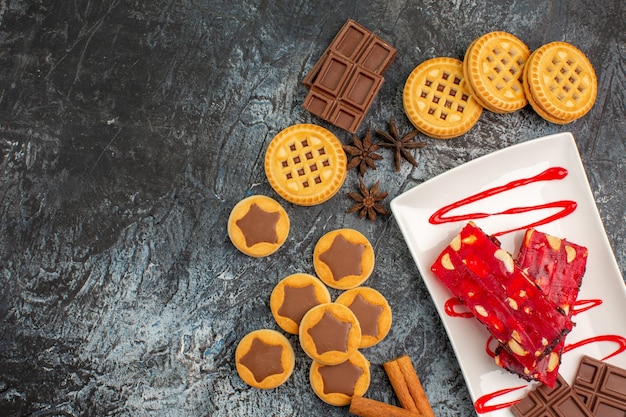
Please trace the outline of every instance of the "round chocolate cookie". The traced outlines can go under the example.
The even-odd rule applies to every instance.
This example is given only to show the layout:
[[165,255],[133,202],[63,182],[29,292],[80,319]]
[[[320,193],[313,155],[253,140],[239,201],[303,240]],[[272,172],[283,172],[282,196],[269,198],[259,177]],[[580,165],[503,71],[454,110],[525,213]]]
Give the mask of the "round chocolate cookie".
[[235,354],[236,368],[239,375],[247,384],[257,388],[268,389],[277,387],[286,381],[292,373],[295,365],[295,355],[290,342],[285,336],[277,331],[269,329],[260,329],[247,334],[238,344]]
[[313,307],[331,301],[331,297],[327,288],[319,279],[312,275],[301,273],[297,273],[288,276],[283,279],[276,285],[271,294],[270,299],[270,309],[278,325],[285,331],[292,334],[298,334],[299,330],[299,326],[303,316]]
[[346,291],[337,298],[335,302],[346,306],[351,309],[359,321],[361,329],[361,339],[360,348],[364,348],[372,346],[376,344],[386,337],[391,327],[392,319],[392,314],[390,306],[384,296],[379,292],[372,288],[366,287],[359,287]]
[[350,289],[360,285],[372,274],[375,259],[373,247],[365,236],[355,229],[339,229],[329,232],[320,238],[314,249],[314,268],[319,278],[330,287],[342,290]]
[[253,195],[238,202],[231,211],[227,227],[229,237],[235,247],[245,254],[254,257],[262,257],[270,255],[283,245],[288,235],[290,227],[290,220],[284,208],[272,198],[260,195]]
[[351,400],[354,395],[363,396],[369,387],[370,381],[370,363],[361,352],[357,351],[345,361],[336,365],[325,365],[313,360],[309,376],[311,385],[316,395],[326,403],[337,406],[344,406],[350,404]]
[[357,318],[349,308],[341,304],[333,303],[325,303],[312,308],[305,315],[300,323],[299,338],[301,346],[306,354],[314,360],[327,365],[335,365],[345,361],[358,349],[361,339],[361,329]]

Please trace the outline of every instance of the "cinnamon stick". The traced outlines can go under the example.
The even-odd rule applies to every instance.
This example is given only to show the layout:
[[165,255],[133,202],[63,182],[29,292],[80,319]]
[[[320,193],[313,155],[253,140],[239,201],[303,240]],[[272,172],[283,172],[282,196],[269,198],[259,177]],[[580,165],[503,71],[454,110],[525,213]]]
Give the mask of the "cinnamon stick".
[[415,413],[422,417],[435,417],[435,416],[422,385],[409,357],[405,355],[385,363],[383,365],[398,399],[402,407]]
[[351,404],[349,410],[350,413],[361,417],[420,417],[420,414],[382,402],[355,395],[352,398]]

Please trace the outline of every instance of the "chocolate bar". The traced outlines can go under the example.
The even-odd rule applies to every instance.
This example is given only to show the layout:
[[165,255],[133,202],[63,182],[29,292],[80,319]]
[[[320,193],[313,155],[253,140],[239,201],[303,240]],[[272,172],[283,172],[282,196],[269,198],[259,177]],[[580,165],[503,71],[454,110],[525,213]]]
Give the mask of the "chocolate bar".
[[501,248],[498,241],[488,236],[470,221],[441,253],[430,269],[448,289],[473,312],[475,316],[500,343],[508,351],[512,354],[521,365],[529,369],[536,368],[538,360],[548,356],[572,328],[572,321],[562,310],[544,296],[542,292],[528,276],[513,260],[510,254]]
[[384,81],[383,74],[396,56],[396,50],[382,39],[354,21],[349,19],[340,30],[326,50],[302,82],[310,90],[305,99],[303,105],[306,110],[338,127],[354,133],[358,128]]
[[584,356],[579,365],[572,387],[573,390],[582,401],[591,411],[595,417],[622,417],[626,416],[626,370],[588,356]]
[[[559,375],[553,389],[545,385],[540,385],[517,403],[512,406],[511,410],[515,416],[520,417],[594,417],[590,410],[584,404],[565,380]],[[601,415],[604,417],[610,417],[607,415]]]
[[[562,309],[571,318],[573,306],[577,298],[586,266],[588,250],[584,247],[530,228],[525,234],[517,261],[520,266],[534,281],[541,289],[547,297]],[[495,352],[496,364],[529,380],[534,379],[553,387],[556,380],[560,363],[560,357],[565,341],[561,341],[549,356],[538,361],[536,369],[528,369],[521,365],[514,357],[501,347],[497,348]]]

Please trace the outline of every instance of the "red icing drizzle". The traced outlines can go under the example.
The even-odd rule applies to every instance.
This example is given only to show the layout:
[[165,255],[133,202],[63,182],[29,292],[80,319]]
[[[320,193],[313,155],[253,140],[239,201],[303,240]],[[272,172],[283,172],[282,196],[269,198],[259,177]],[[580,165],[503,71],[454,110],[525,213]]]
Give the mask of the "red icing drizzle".
[[[485,350],[488,356],[495,359],[495,349],[499,343],[493,336],[489,336],[486,343],[485,348]],[[491,348],[494,343],[495,341],[495,347]]]
[[452,297],[445,302],[444,306],[444,310],[447,315],[452,317],[469,318],[475,317],[473,313],[465,308],[465,311],[457,311],[455,307],[465,307],[461,301],[454,297]]
[[562,200],[538,205],[522,207],[515,207],[500,212],[492,213],[474,213],[446,216],[446,214],[455,209],[500,193],[533,183],[543,181],[561,180],[567,176],[568,172],[565,168],[559,167],[552,167],[535,176],[512,181],[502,186],[497,186],[479,193],[475,194],[443,207],[435,212],[429,219],[429,223],[436,225],[451,222],[465,221],[499,215],[519,214],[538,210],[554,208],[562,208],[559,212],[527,225],[493,234],[496,236],[501,235],[515,231],[527,229],[552,222],[568,215],[576,209],[577,202],[569,200]]
[[616,350],[612,353],[601,359],[605,360],[626,351],[626,338],[622,336],[618,335],[601,335],[599,336],[591,337],[580,341],[575,343],[564,346],[564,353],[585,345],[592,343],[603,342],[614,342],[617,346]]
[[479,413],[484,413],[494,411],[512,406],[521,400],[520,399],[498,404],[487,405],[487,401],[488,402],[499,397],[515,391],[521,389],[526,388],[526,385],[516,387],[503,389],[492,393],[486,394],[477,399],[474,404],[475,410]]
[[572,309],[572,315],[576,315],[580,313],[584,312],[598,306],[602,304],[602,300],[598,299],[592,299],[588,300],[577,300],[574,305]]

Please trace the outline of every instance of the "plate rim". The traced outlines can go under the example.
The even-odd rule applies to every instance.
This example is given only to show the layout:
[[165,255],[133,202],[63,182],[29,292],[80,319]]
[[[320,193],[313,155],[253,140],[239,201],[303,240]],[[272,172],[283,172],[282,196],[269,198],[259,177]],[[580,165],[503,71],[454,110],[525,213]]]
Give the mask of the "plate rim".
[[[470,377],[458,351],[460,347],[451,330],[448,320],[444,315],[441,307],[438,303],[432,288],[434,284],[433,280],[425,276],[431,271],[425,271],[427,265],[423,265],[417,254],[418,249],[413,246],[408,235],[410,232],[404,224],[405,220],[401,212],[403,207],[413,208],[408,202],[414,194],[419,194],[421,190],[425,188],[454,176],[460,171],[464,171],[470,169],[486,160],[496,159],[504,154],[509,154],[523,148],[531,148],[538,147],[547,142],[564,141],[569,149],[574,152],[575,158],[567,158],[568,163],[575,164],[576,168],[585,180],[580,189],[580,197],[588,201],[594,214],[594,228],[599,228],[601,232],[599,241],[601,245],[601,250],[608,252],[611,262],[604,267],[611,269],[613,274],[624,280],[605,229],[579,150],[572,132],[561,132],[524,141],[480,156],[460,164],[406,190],[391,200],[390,206],[396,222],[408,247],[410,253],[418,269],[420,276],[426,287],[439,315],[461,370],[474,406],[481,393],[475,392],[474,386],[470,381]],[[496,412],[488,412],[480,415],[485,416],[500,414]],[[626,285],[623,285],[623,295],[626,300]],[[520,379],[521,384],[533,385]],[[575,168],[569,166],[568,169]]]

